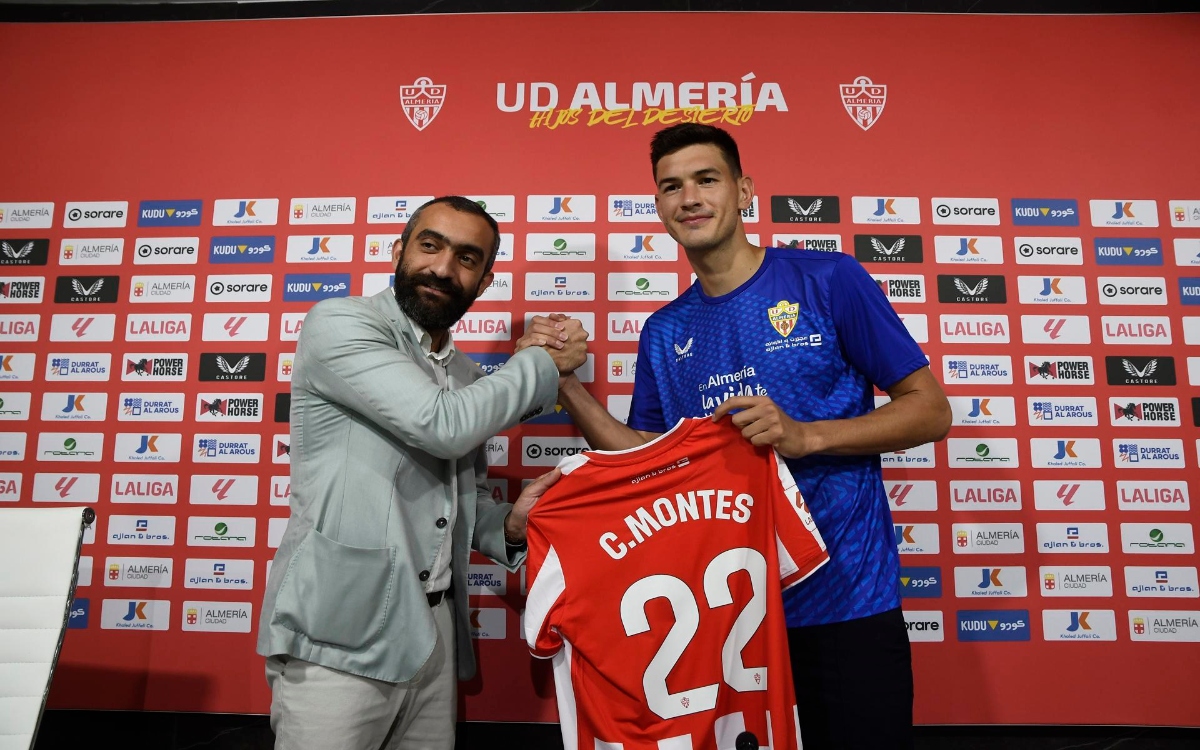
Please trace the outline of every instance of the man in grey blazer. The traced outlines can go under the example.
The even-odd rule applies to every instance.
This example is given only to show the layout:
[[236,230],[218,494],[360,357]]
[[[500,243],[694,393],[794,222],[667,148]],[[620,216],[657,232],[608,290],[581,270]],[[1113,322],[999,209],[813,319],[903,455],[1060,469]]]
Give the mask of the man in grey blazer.
[[488,377],[455,347],[448,331],[490,283],[500,235],[495,220],[474,202],[453,195],[426,203],[413,215],[393,252],[397,264],[394,288],[373,296],[330,299],[314,305],[305,319],[298,343],[291,388],[291,515],[269,577],[260,618],[257,651],[266,657],[277,749],[453,748],[457,680],[472,677],[476,666],[468,629],[466,584],[470,549],[476,549],[513,572],[523,560],[526,518],[532,504],[558,476],[554,471],[529,484],[514,505],[494,503],[486,480],[487,462],[483,445],[492,435],[555,406],[560,376],[584,363],[586,333],[577,321],[558,322],[556,332],[528,333],[517,352],[500,371]]

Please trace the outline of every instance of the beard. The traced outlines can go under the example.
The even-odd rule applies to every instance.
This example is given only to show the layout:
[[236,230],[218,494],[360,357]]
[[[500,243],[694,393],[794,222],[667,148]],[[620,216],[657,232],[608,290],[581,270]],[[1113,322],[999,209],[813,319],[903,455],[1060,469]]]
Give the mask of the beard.
[[[452,280],[439,278],[429,273],[406,273],[402,260],[398,265],[393,289],[397,302],[404,313],[424,329],[431,332],[449,329],[465,314],[475,299],[475,295],[463,289]],[[421,296],[419,289],[422,285],[445,293],[449,298],[442,300],[433,300]]]

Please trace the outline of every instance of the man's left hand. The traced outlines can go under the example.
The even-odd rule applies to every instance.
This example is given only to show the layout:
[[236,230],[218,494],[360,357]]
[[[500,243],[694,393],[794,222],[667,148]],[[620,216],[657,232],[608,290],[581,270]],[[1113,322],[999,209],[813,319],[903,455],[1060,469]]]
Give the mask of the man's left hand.
[[740,396],[727,399],[716,410],[712,416],[713,421],[718,421],[735,410],[740,410],[732,414],[732,423],[741,429],[742,435],[756,445],[770,445],[782,455],[788,458],[799,458],[818,451],[815,432],[807,425],[792,419],[767,396]]
[[512,544],[521,544],[525,542],[528,517],[529,513],[537,501],[562,475],[560,469],[556,468],[537,478],[524,488],[505,520],[504,530],[506,541]]

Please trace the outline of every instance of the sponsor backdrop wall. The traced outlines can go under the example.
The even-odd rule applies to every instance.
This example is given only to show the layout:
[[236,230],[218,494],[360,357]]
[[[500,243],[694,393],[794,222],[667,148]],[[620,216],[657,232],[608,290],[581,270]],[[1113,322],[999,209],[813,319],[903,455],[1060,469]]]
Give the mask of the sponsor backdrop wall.
[[[1031,17],[611,14],[331,19],[214,23],[4,26],[0,57],[6,76],[0,216],[0,502],[91,504],[99,515],[84,544],[78,593],[52,697],[52,706],[265,713],[269,695],[252,643],[267,570],[288,516],[288,378],[305,311],[320,298],[373,293],[390,285],[389,246],[415,207],[432,195],[461,192],[484,202],[505,233],[494,285],[454,331],[458,344],[489,371],[502,366],[530,314],[560,311],[583,317],[595,340],[583,377],[616,416],[627,413],[641,322],[692,281],[685,257],[655,219],[646,144],[661,125],[689,120],[724,125],[738,138],[758,195],[744,222],[755,242],[852,254],[866,265],[926,351],[954,406],[950,440],[884,457],[917,678],[917,721],[931,723],[1076,722],[1200,725],[1194,682],[1200,638],[1195,536],[1200,393],[1200,159],[1194,132],[1200,104],[1179,87],[1200,77],[1199,17]],[[479,560],[472,573],[472,617],[483,673],[464,687],[462,716],[476,720],[555,720],[551,676],[519,640],[525,580]],[[497,498],[583,446],[565,414],[552,414],[488,441]],[[769,313],[788,333],[786,299]]]

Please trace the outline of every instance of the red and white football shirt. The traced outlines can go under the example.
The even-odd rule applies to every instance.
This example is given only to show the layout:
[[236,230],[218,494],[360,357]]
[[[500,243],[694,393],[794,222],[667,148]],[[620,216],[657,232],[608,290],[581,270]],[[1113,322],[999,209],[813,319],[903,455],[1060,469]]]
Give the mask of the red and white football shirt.
[[796,749],[799,733],[780,590],[802,580],[828,560],[824,544],[783,461],[771,449],[752,446],[728,420],[687,419],[653,442],[628,452],[587,452],[560,462],[564,476],[541,498],[530,514],[528,570],[531,582],[524,619],[525,637],[536,657],[553,657],[560,720],[566,750],[704,749],[733,750],[738,734],[752,732],[762,747]]

